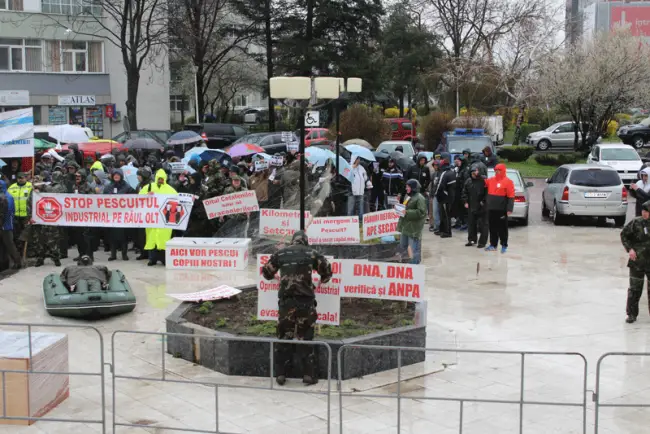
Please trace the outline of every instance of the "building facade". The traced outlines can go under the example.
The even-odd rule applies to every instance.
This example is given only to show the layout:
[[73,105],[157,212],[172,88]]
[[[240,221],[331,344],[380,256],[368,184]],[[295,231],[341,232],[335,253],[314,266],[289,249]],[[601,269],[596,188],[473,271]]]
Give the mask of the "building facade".
[[[126,114],[127,82],[120,49],[109,40],[102,37],[100,30],[90,35],[76,34],[62,23],[66,16],[78,16],[88,3],[83,0],[0,0],[0,112],[33,106],[35,123],[40,125],[61,124],[83,124],[92,129],[95,135],[102,138],[110,138],[123,131],[122,117]],[[137,112],[139,129],[169,129],[168,99],[169,95],[169,70],[167,61],[162,56],[141,72]],[[92,16],[100,16],[101,11],[92,10]]]
[[581,39],[589,40],[595,34],[601,32],[608,32],[618,29],[629,30],[633,35],[643,37],[650,42],[650,2],[646,1],[603,1],[597,2],[593,0],[567,0],[567,37],[570,42],[574,43]]

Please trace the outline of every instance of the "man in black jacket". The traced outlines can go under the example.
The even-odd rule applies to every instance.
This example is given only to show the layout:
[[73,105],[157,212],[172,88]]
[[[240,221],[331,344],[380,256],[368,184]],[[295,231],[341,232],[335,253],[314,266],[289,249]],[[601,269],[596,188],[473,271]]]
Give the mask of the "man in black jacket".
[[[457,186],[457,195],[456,197],[460,199],[462,195],[465,183],[470,177],[469,162],[465,156],[465,150],[463,154],[456,156],[455,161],[454,160],[457,179],[456,188]],[[454,226],[455,229],[465,230],[467,227],[467,211],[464,207],[464,203],[460,200],[458,200],[453,210],[454,215],[456,219],[456,222]]]
[[480,168],[478,164],[472,164],[470,178],[466,180],[462,192],[462,202],[465,208],[468,212],[468,241],[465,246],[471,247],[477,243],[477,232],[480,232],[480,239],[478,239],[478,248],[484,248],[487,242],[488,232],[487,220],[485,203],[487,194],[487,187],[484,180],[480,174]]
[[451,211],[456,200],[456,173],[450,165],[450,153],[441,153],[440,169],[441,173],[439,182],[435,194],[439,204],[440,220],[440,238],[451,238]]
[[388,208],[391,208],[396,202],[398,197],[404,188],[404,177],[402,172],[396,164],[395,160],[389,158],[388,163],[388,167],[382,174],[382,186],[387,203],[389,200],[393,203],[388,203]]
[[[406,174],[405,181],[412,179],[417,180],[421,186],[420,192],[425,198],[427,211],[429,208],[429,197],[427,193],[431,180],[431,173],[429,168],[427,165],[427,157],[423,154],[419,153],[417,159],[417,165],[410,168]],[[402,197],[406,195],[405,189]],[[406,182],[403,187],[405,188]]]
[[[128,250],[128,241],[125,228],[116,227],[108,229],[110,241],[110,246],[111,254],[107,261],[113,261],[117,259],[116,255],[118,246],[119,246],[122,254],[122,260],[128,260],[127,252]],[[124,175],[121,169],[113,169],[111,172],[111,184],[107,185],[104,190],[104,194],[131,194],[135,193],[134,189],[124,180]]]

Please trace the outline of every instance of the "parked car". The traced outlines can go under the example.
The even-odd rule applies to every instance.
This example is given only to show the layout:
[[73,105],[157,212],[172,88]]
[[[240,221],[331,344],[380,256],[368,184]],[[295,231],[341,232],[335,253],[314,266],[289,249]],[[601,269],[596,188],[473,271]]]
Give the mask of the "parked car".
[[381,152],[389,154],[395,151],[398,146],[402,146],[404,156],[411,158],[415,155],[415,151],[411,142],[403,140],[391,140],[389,141],[384,141],[377,147],[376,152]]
[[[527,226],[529,221],[530,196],[529,195],[528,188],[533,187],[533,182],[525,182],[517,169],[506,169],[506,176],[513,182],[515,189],[515,196],[513,213],[509,217],[509,219],[520,223],[525,226]],[[488,177],[493,177],[495,174],[494,169],[490,168],[488,171]]]
[[327,136],[329,130],[325,128],[306,128],[305,142],[305,146],[307,147],[315,143],[323,142],[329,140]]
[[542,216],[551,218],[556,226],[563,224],[569,216],[598,217],[602,222],[607,218],[613,218],[616,227],[622,227],[625,223],[628,204],[628,192],[616,170],[607,166],[597,166],[585,164],[572,164],[560,166],[550,179],[546,180],[547,185],[543,192],[542,201]]
[[474,154],[480,153],[486,147],[490,147],[494,155],[496,155],[496,148],[491,137],[485,133],[485,130],[481,129],[472,129],[458,128],[453,131],[445,133],[447,150],[451,154],[452,162],[456,155],[462,154],[463,150],[468,149]]
[[650,116],[637,124],[623,126],[619,128],[617,135],[621,141],[625,144],[631,145],[638,149],[643,148],[646,143],[650,141]]
[[123,132],[115,136],[112,140],[123,143],[130,139],[143,138],[150,138],[155,140],[165,146],[167,141],[172,134],[170,130],[138,130],[136,131],[132,131],[129,133]]
[[[503,145],[504,134],[503,123],[503,116],[483,116],[479,118],[486,130],[486,134],[490,136],[494,145],[494,146],[498,146]],[[452,119],[452,126],[467,124],[469,116],[462,116]]]
[[206,141],[207,147],[213,149],[222,149],[230,145],[238,139],[248,134],[248,132],[241,126],[232,124],[210,123],[202,123],[198,124],[188,124],[184,126],[184,130],[191,130],[196,132],[202,136]]
[[[278,152],[287,152],[287,143],[282,141],[282,132],[268,132],[266,133],[255,133],[244,136],[235,141],[233,144],[246,143],[254,144],[264,148],[266,153],[272,155]],[[292,133],[291,141],[299,141],[298,137]]]
[[[555,123],[544,130],[531,133],[526,139],[526,144],[536,147],[539,150],[544,151],[548,150],[552,147],[571,147],[572,149],[575,139],[575,131],[576,127],[575,123],[571,121]],[[593,136],[589,136],[587,139],[588,145],[590,146],[598,142],[599,137]]]
[[417,134],[416,125],[414,125],[410,119],[406,118],[389,118],[384,120],[389,123],[391,130],[391,139],[394,140],[409,140],[409,141],[413,138],[417,139]]
[[603,165],[612,167],[617,171],[624,184],[628,186],[632,183],[637,181],[637,176],[643,165],[642,159],[637,152],[632,146],[623,144],[599,144],[593,148],[587,159],[587,164],[594,165]]

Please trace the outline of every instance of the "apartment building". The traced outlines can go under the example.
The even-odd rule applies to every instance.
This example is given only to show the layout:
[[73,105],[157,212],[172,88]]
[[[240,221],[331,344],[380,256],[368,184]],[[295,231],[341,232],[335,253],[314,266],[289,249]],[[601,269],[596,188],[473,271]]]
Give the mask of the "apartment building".
[[[120,49],[102,35],[100,30],[88,35],[75,34],[63,21],[68,16],[75,16],[90,7],[92,17],[101,16],[101,11],[84,0],[0,0],[0,111],[29,107],[34,107],[34,119],[36,124],[83,124],[92,129],[96,136],[110,138],[123,131],[122,118],[126,113],[127,82]],[[145,67],[141,75],[138,99],[138,129],[166,129],[170,128],[169,103],[169,70],[167,60],[162,58],[155,62],[155,66]]]

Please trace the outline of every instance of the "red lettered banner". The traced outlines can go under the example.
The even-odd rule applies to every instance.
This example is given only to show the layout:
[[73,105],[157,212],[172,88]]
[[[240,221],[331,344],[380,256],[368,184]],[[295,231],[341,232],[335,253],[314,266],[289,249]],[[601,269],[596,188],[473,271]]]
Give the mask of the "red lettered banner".
[[[268,209],[260,209],[260,220],[259,233],[260,237],[287,238],[287,242],[291,240],[291,236],[300,229],[300,211],[296,210]],[[309,221],[310,213],[305,210],[305,222]]]
[[[340,293],[339,289],[341,265],[339,261],[327,257],[332,266],[333,276],[331,280],[326,284],[321,284],[319,275],[314,271],[312,278],[315,286],[315,293],[317,304],[316,308],[318,317],[317,324],[339,325],[340,321]],[[257,267],[259,275],[258,282],[258,305],[257,320],[278,320],[278,294],[280,286],[279,274],[275,280],[265,280],[261,271],[263,266],[267,263],[271,255],[267,254],[260,254],[257,258]]]
[[60,226],[101,227],[128,228],[163,228],[181,230],[186,230],[189,219],[192,204],[182,200],[178,195],[90,195],[47,193],[33,192],[32,205],[32,218],[36,224]]
[[373,262],[362,260],[342,260],[342,270],[341,297],[370,298],[407,301],[421,301],[425,282],[425,265],[420,265]]
[[245,213],[259,211],[259,207],[255,191],[253,190],[249,190],[245,191],[237,192],[204,200],[203,203],[208,219],[212,219],[228,215]]
[[397,224],[400,216],[393,210],[386,210],[365,214],[363,217],[363,240],[369,240],[379,238],[386,236],[400,234],[397,230]]

